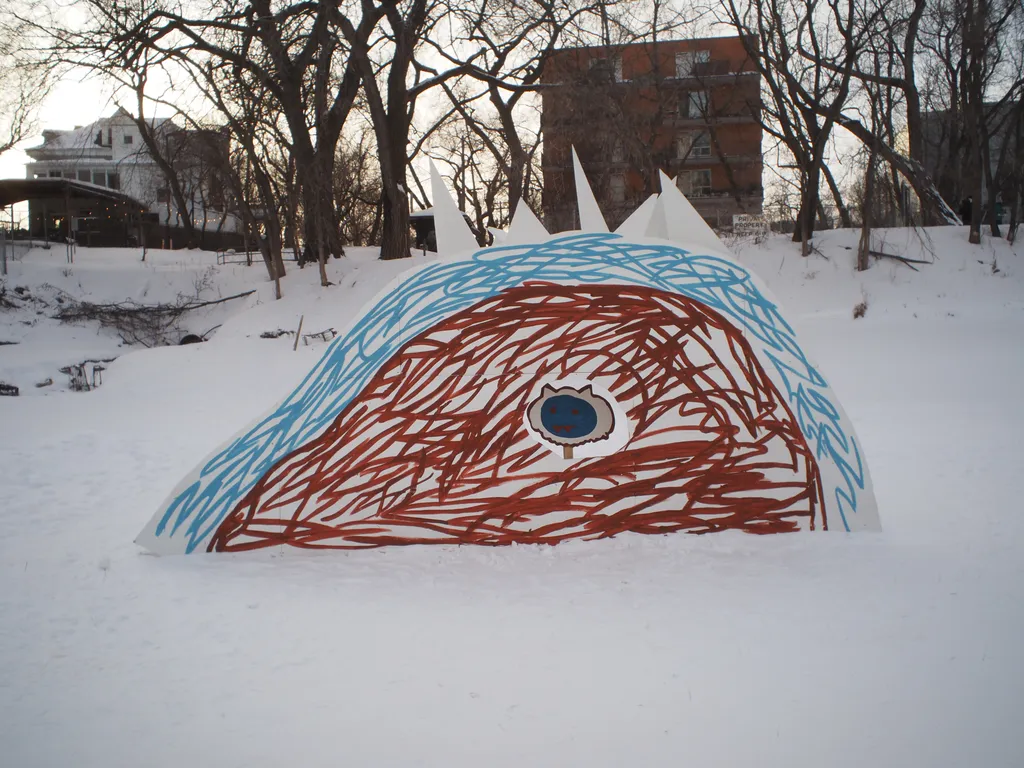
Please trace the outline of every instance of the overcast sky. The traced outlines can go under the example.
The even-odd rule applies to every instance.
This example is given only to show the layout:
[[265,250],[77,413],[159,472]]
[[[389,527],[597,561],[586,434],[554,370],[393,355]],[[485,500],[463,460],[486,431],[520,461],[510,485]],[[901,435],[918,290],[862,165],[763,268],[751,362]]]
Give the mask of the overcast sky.
[[110,115],[116,108],[110,97],[109,89],[102,89],[94,79],[80,82],[71,76],[59,83],[40,108],[39,133],[15,149],[0,156],[0,178],[25,178],[25,164],[29,159],[22,148],[36,146],[41,143],[41,130],[46,129],[70,129],[78,125],[87,125],[100,117]]

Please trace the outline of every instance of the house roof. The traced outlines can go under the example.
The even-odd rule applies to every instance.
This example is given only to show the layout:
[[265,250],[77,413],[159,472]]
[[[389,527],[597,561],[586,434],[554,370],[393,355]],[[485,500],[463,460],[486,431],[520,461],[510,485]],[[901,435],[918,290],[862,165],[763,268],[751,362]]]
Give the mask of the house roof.
[[113,201],[135,206],[141,210],[145,210],[145,205],[122,192],[86,182],[62,178],[19,179],[0,179],[0,207],[4,207],[27,200],[45,198],[60,198],[66,196],[71,199],[96,199]]
[[[43,131],[43,144],[25,149],[28,155],[37,160],[48,159],[50,155],[68,151],[110,154],[110,146],[95,144],[96,133],[111,125],[128,122],[134,123],[134,119],[124,108],[119,108],[114,114],[99,119],[90,124],[65,130],[47,129]],[[167,123],[173,124],[170,118],[150,118],[148,121],[155,129]]]

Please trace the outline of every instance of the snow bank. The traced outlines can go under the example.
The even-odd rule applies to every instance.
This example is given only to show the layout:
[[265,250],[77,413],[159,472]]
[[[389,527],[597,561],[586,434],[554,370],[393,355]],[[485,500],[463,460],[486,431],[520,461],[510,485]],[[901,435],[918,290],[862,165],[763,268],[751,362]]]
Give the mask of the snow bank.
[[[821,254],[804,259],[785,239],[735,245],[740,255],[774,290],[844,403],[866,448],[885,532],[852,536],[634,536],[548,548],[409,548],[315,555],[292,551],[182,558],[145,557],[130,541],[161,500],[202,455],[293,388],[324,348],[258,338],[267,329],[341,327],[354,308],[405,266],[376,262],[368,252],[328,265],[333,287],[320,290],[316,270],[289,270],[282,302],[271,301],[263,267],[216,267],[213,254],[160,253],[145,265],[126,252],[84,253],[64,276],[63,253],[25,257],[6,282],[36,290],[44,283],[96,300],[172,298],[213,266],[212,295],[258,287],[258,296],[215,319],[224,323],[207,344],[134,351],[92,328],[65,328],[0,309],[0,340],[22,332],[20,345],[0,347],[0,379],[29,380],[97,348],[119,354],[96,391],[0,399],[0,738],[5,766],[267,765],[489,765],[1018,766],[1024,764],[1024,666],[1018,648],[1024,632],[1024,517],[1015,484],[1024,416],[1024,246],[967,246],[965,228],[930,231],[931,248],[887,232],[884,251],[934,261],[916,272],[895,261],[879,261],[863,275],[853,272],[857,232],[821,233]],[[867,314],[855,321],[852,308],[864,300]]]

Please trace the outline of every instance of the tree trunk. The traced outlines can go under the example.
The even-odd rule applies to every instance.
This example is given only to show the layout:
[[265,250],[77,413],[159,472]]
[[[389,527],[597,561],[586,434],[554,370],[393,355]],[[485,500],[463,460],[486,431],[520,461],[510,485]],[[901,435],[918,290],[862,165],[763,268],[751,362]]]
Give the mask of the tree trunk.
[[508,203],[509,207],[508,220],[510,223],[517,207],[524,195],[524,180],[528,157],[518,132],[518,126],[512,110],[502,99],[499,89],[492,83],[489,88],[491,103],[495,106],[503,131],[508,154],[507,165],[499,156],[494,157],[504,169],[508,188]]
[[840,190],[831,171],[827,165],[823,165],[823,173],[837,208],[842,228],[851,229],[853,225],[852,219],[848,208],[845,204]]
[[1015,192],[1011,203],[1010,216],[1006,238],[1009,245],[1014,245],[1019,225],[1019,217],[1020,197],[1019,192]]
[[392,182],[385,185],[382,203],[383,225],[381,248],[381,260],[389,260],[410,257],[409,216],[408,204],[402,186]]
[[870,267],[869,259],[871,247],[871,238],[873,211],[873,200],[875,188],[875,177],[877,154],[873,149],[869,156],[865,177],[862,205],[862,221],[860,241],[858,248],[856,268],[859,271],[865,271]]
[[[316,152],[310,156],[298,161],[296,165],[297,177],[303,202],[305,246],[323,263],[330,256],[340,257],[344,255],[330,181],[330,176],[333,170],[333,162],[328,162]],[[323,285],[330,284],[323,278]],[[325,271],[321,262],[321,273]]]
[[982,208],[981,201],[983,187],[979,175],[978,179],[974,185],[974,197],[971,214],[969,236],[968,240],[970,244],[980,245],[981,241]]
[[195,247],[198,241],[192,218],[188,213],[188,207],[177,170],[173,165],[171,148],[167,146],[168,136],[163,133],[164,147],[160,147],[160,138],[155,131],[153,126],[145,117],[144,111],[145,99],[146,75],[142,73],[135,87],[138,116],[132,118],[150,156],[162,173],[168,185],[168,190],[173,200],[186,235],[186,247]]
[[977,245],[981,243],[981,231],[983,207],[982,203],[984,187],[984,175],[983,166],[985,155],[983,149],[984,139],[976,134],[972,143],[973,147],[974,162],[969,164],[971,181],[970,186],[973,198],[968,243]]
[[813,236],[814,222],[819,206],[819,195],[820,173],[818,168],[812,165],[805,178],[801,194],[801,204],[794,232],[793,241],[802,243],[801,252],[803,256],[808,256],[810,252],[810,242]]
[[[904,155],[883,142],[877,144],[878,151],[882,158],[893,166],[910,184],[921,202],[924,214],[946,225],[956,225],[960,223],[959,218],[943,197],[928,173],[919,162]],[[860,121],[842,114],[837,122],[867,146],[876,144],[874,136]]]

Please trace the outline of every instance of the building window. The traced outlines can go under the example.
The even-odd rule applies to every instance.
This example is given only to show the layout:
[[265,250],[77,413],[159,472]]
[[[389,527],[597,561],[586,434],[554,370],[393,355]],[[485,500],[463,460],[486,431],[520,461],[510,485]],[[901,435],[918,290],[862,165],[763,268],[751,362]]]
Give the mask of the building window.
[[621,174],[613,174],[609,179],[609,197],[611,202],[616,203],[625,203],[625,177]]
[[126,133],[123,137],[123,143],[126,145],[133,145],[134,135]]
[[688,197],[694,198],[710,196],[712,192],[711,181],[711,170],[697,170],[681,173],[677,178],[677,185],[682,192]]
[[156,199],[158,203],[169,203],[170,199],[170,195],[168,187],[162,187],[157,189],[156,194]]
[[611,162],[616,163],[625,162],[625,153],[624,142],[620,137],[614,140],[611,151]]
[[705,132],[684,132],[679,135],[677,142],[677,159],[682,160],[700,158],[706,158],[711,156],[711,147],[709,134]]
[[710,60],[710,51],[706,50],[692,51],[680,52],[675,55],[676,75],[677,78],[687,78],[694,77],[702,73],[702,69],[700,65],[707,64]]
[[106,171],[94,171],[92,175],[92,183],[101,186],[106,186]]
[[691,147],[691,157],[705,158],[711,156],[711,147],[709,133],[702,132],[695,135]]
[[120,189],[119,175],[115,172],[111,172],[107,174],[107,186],[112,189],[116,190]]
[[676,155],[677,159],[685,159],[689,157],[692,140],[692,137],[690,133],[680,133],[677,137],[677,151]]
[[707,116],[708,100],[708,93],[702,90],[700,91],[691,91],[685,94],[680,106],[680,116],[685,118],[694,119],[701,119]]
[[91,182],[91,170],[79,170],[77,176],[79,181],[86,182]]
[[51,170],[47,175],[51,178],[61,178],[62,176],[62,172],[58,170],[54,171],[55,170]]
[[606,73],[609,77],[613,77],[616,82],[623,82],[623,75],[622,60],[621,56],[614,56],[612,57],[599,57],[591,58],[589,62],[589,68],[591,72],[598,73]]

